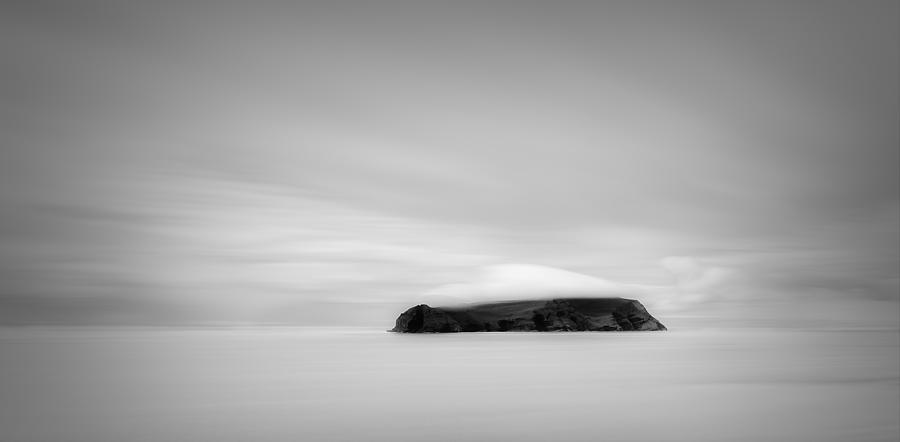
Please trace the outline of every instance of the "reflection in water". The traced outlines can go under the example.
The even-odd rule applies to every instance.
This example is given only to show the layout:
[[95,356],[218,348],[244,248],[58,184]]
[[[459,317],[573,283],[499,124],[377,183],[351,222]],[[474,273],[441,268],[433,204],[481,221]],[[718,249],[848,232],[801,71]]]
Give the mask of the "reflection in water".
[[0,330],[0,395],[0,440],[31,441],[328,441],[332,440],[403,441],[514,440],[747,441],[896,441],[900,435],[897,416],[900,411],[900,337],[896,330],[838,331],[711,330],[656,333],[488,333],[444,335],[401,335],[363,329],[257,328],[188,329],[184,328],[8,328]]

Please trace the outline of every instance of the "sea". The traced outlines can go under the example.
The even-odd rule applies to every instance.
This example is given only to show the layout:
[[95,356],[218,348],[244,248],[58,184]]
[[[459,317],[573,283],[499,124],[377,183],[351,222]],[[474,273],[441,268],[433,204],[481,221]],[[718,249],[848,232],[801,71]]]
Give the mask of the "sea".
[[0,441],[11,442],[311,441],[692,441],[779,441],[852,442],[900,440],[900,332],[895,329],[819,329],[705,328],[651,332],[401,334],[368,328],[238,327],[0,327]]

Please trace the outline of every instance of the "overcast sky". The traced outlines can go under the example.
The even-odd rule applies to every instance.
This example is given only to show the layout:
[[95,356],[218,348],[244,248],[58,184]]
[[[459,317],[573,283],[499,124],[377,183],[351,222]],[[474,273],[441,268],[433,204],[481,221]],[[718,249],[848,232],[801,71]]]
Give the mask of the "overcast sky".
[[886,325],[900,324],[898,273],[900,266],[900,185],[898,181],[898,5],[896,1],[817,1],[506,2],[297,2],[291,5],[213,2],[3,2],[0,14],[0,323],[102,323],[263,322],[389,324],[400,308],[419,302],[439,303],[592,292],[639,297],[660,318],[701,316],[755,323],[801,319],[815,325]]

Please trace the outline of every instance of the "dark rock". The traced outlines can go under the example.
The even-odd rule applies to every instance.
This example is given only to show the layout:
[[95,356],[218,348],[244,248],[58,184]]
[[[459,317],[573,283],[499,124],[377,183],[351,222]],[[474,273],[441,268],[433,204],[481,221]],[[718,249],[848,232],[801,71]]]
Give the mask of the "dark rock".
[[665,326],[653,317],[639,301],[621,298],[569,298],[548,300],[503,302],[457,307],[433,308],[424,304],[410,308],[397,318],[395,327],[391,331],[405,333],[436,333],[490,331],[647,331],[667,330]]
[[462,331],[462,327],[452,316],[441,310],[432,308],[427,305],[423,304],[409,309],[398,317],[395,328],[391,331],[399,331],[411,333],[448,332],[457,332]]

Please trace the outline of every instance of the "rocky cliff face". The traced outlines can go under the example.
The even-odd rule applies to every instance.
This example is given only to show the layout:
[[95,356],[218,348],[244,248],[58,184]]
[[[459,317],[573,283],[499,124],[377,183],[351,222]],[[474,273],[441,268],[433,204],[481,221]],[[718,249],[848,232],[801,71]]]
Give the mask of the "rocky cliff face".
[[452,308],[433,308],[424,304],[410,308],[397,318],[395,327],[391,331],[405,333],[433,333],[495,331],[645,331],[667,330],[665,326],[657,320],[636,300],[620,298],[572,298],[535,301],[519,301],[495,303]]

